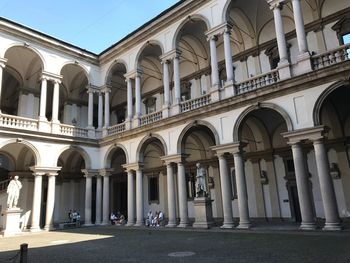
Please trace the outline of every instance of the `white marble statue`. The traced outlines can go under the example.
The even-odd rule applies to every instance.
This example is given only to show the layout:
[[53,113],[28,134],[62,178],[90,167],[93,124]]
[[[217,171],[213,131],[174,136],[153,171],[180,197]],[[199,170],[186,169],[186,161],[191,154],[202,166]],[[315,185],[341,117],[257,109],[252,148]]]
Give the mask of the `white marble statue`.
[[20,192],[21,187],[22,189],[22,185],[21,182],[17,179],[20,178],[16,175],[10,182],[7,188],[7,195],[8,193],[7,204],[8,208],[16,208],[17,206],[18,201]]
[[207,176],[206,169],[199,163],[196,164],[197,169],[196,182],[196,196],[198,197],[202,197],[207,196],[207,191],[206,174]]

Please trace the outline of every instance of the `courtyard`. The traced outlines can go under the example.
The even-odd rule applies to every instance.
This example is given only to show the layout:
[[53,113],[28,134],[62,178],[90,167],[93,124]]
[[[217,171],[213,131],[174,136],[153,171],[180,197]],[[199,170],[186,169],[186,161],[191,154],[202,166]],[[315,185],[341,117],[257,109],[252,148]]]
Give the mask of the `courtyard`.
[[0,238],[0,262],[18,262],[20,261],[5,261],[17,255],[21,243],[28,243],[28,262],[120,262],[246,262],[350,262],[350,231],[336,232],[324,232],[320,230],[311,232],[302,232],[292,229],[282,231],[278,229],[271,230],[265,229],[245,231],[231,230],[222,230],[218,228],[207,230],[158,228],[131,228],[111,226],[97,226],[49,232],[28,233],[15,237]]

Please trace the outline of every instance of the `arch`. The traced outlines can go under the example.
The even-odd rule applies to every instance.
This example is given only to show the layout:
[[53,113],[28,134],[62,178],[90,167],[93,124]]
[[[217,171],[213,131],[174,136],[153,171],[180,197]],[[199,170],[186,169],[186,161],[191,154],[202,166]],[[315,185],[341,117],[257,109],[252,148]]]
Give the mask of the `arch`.
[[205,16],[197,14],[194,14],[189,16],[184,19],[183,20],[177,28],[173,37],[172,44],[172,49],[176,49],[177,45],[177,40],[179,33],[183,27],[188,21],[192,19],[199,20],[203,21],[206,25],[208,31],[211,27],[211,25],[210,20],[205,17]]
[[123,145],[119,144],[115,144],[111,146],[110,146],[107,151],[104,157],[104,162],[103,160],[104,165],[106,168],[110,168],[111,159],[115,150],[120,149],[124,152],[126,159],[126,163],[129,163],[130,161],[127,150],[126,149]]
[[161,136],[157,134],[153,134],[149,133],[151,134],[146,135],[141,141],[138,146],[136,153],[137,159],[136,161],[138,162],[142,162],[141,153],[143,152],[147,145],[146,144],[147,141],[154,139],[156,139],[160,141],[163,147],[165,156],[169,155],[168,154],[167,144],[166,143],[162,136]]
[[17,143],[22,144],[26,146],[31,150],[32,150],[35,162],[35,166],[40,166],[41,164],[41,157],[39,152],[35,146],[29,142],[25,140],[19,139],[11,139],[6,141],[1,144],[0,145],[0,149],[1,149],[7,145],[11,144],[15,144]]
[[59,158],[62,154],[63,153],[68,150],[74,150],[80,153],[84,160],[85,164],[85,169],[91,169],[91,160],[87,152],[82,148],[80,146],[70,145],[71,146],[67,146],[60,150],[57,157],[57,161],[56,164],[58,162]]
[[223,8],[222,14],[221,17],[221,22],[223,23],[227,22],[227,17],[229,9],[231,4],[231,0],[226,0],[226,2]]
[[350,80],[341,80],[343,81],[339,81],[331,85],[324,91],[321,94],[317,100],[314,106],[313,111],[313,122],[315,126],[321,125],[321,109],[324,102],[328,96],[329,95],[338,88],[344,86],[348,85],[350,84]]
[[0,154],[5,156],[10,160],[11,164],[14,168],[15,170],[16,163],[16,159],[9,153],[0,149]]
[[293,125],[290,117],[286,111],[284,109],[277,105],[272,103],[259,103],[255,105],[253,105],[244,110],[237,119],[237,120],[234,127],[233,134],[233,141],[235,142],[239,141],[239,130],[245,119],[247,115],[253,111],[263,108],[267,108],[275,111],[280,114],[285,121],[287,126],[288,131],[292,131],[293,129]]
[[[257,35],[257,44],[261,44],[260,42],[260,38],[262,33],[265,28],[269,26],[270,23],[272,23],[273,27],[273,31],[275,31],[274,26],[274,18],[272,18],[270,19],[264,23],[260,29],[258,30]],[[285,15],[282,15],[282,20],[286,21],[290,20],[293,25],[294,25],[294,21],[293,18]],[[286,31],[286,26],[285,24],[287,23],[284,23],[284,28],[285,28],[284,30]],[[287,33],[288,33],[288,32],[284,32]]]
[[139,50],[135,58],[135,61],[134,68],[136,68],[140,65],[138,65],[140,56],[145,49],[148,45],[157,45],[159,48],[160,46],[161,54],[164,54],[164,47],[162,43],[160,41],[156,40],[150,40],[148,41],[142,45],[142,46]]
[[197,120],[193,121],[184,128],[181,133],[178,139],[177,146],[177,153],[180,154],[181,154],[182,142],[184,137],[189,130],[193,127],[200,126],[204,126],[210,130],[214,136],[215,140],[215,145],[220,145],[219,135],[217,131],[214,126],[210,123],[206,121],[200,120]]
[[105,76],[104,79],[104,83],[107,84],[109,75],[110,75],[111,71],[116,64],[122,64],[125,68],[127,73],[129,71],[128,66],[125,60],[121,59],[115,59],[109,66]]
[[62,64],[59,70],[59,74],[61,74],[63,68],[68,65],[75,65],[81,68],[85,74],[86,79],[87,77],[88,83],[91,83],[90,78],[89,71],[86,67],[86,66],[81,63],[80,63],[76,61],[66,61],[66,62]]
[[12,48],[18,47],[22,47],[30,49],[33,52],[40,58],[42,69],[42,71],[46,71],[47,66],[46,63],[46,62],[43,56],[37,49],[26,43],[14,43],[10,45],[9,45],[7,49],[4,52],[4,56],[2,57],[5,57],[7,52]]

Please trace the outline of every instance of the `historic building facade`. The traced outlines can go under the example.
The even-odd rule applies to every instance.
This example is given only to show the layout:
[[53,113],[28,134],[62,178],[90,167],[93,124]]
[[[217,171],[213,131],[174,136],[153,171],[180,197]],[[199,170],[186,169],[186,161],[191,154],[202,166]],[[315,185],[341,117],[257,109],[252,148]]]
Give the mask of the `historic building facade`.
[[66,221],[69,209],[78,211],[85,225],[108,224],[110,212],[120,211],[126,215],[129,225],[141,226],[148,211],[164,211],[168,227],[185,227],[193,223],[196,163],[201,163],[207,170],[207,182],[214,220],[224,228],[248,228],[257,221],[300,221],[300,229],[313,229],[318,225],[327,230],[341,230],[341,221],[350,217],[350,105],[347,101],[350,97],[350,8],[348,0],[183,0],[98,55],[5,19],[0,19],[0,203],[2,210],[6,209],[6,186],[10,177],[17,174],[23,185],[19,204],[22,209],[22,228],[51,230],[57,223]]

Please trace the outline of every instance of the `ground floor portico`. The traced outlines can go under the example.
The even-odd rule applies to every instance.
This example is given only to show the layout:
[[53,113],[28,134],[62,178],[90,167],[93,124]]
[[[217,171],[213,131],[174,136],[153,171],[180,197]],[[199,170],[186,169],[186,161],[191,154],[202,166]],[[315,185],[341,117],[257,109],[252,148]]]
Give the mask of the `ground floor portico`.
[[[21,221],[22,229],[38,230],[43,229],[50,230],[60,223],[67,221],[69,210],[77,211],[85,225],[105,225],[110,223],[110,213],[120,212],[127,217],[127,226],[143,226],[148,212],[162,211],[165,215],[165,226],[170,227],[187,227],[192,225],[195,219],[196,177],[196,164],[200,163],[206,170],[207,193],[211,201],[211,211],[215,225],[228,228],[248,229],[260,222],[297,222],[302,230],[313,230],[322,222],[321,227],[326,230],[338,230],[342,228],[341,219],[346,221],[350,214],[349,146],[350,108],[345,98],[349,97],[348,82],[341,81],[313,88],[295,96],[287,95],[255,104],[232,108],[207,116],[200,111],[190,114],[188,118],[164,127],[150,127],[134,134],[106,139],[98,143],[94,141],[69,141],[65,138],[41,138],[35,135],[14,138],[10,133],[0,138],[1,175],[0,203],[5,210],[6,183],[11,175],[18,174],[23,184],[19,206],[24,210]],[[313,101],[312,108],[305,101]],[[308,111],[300,112],[302,106]]]

